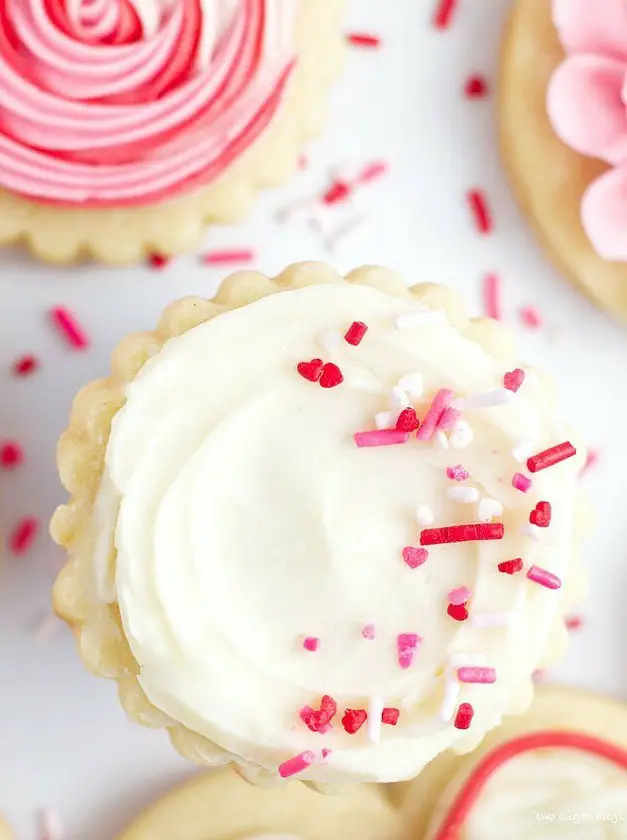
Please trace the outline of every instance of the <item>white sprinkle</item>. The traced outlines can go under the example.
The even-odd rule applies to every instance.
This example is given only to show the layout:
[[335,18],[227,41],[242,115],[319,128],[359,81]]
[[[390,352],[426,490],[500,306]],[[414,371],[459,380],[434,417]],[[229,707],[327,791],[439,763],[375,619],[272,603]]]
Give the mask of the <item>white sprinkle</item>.
[[520,532],[524,535],[531,537],[534,541],[540,541],[542,538],[542,529],[536,526],[531,523],[526,523],[520,527]]
[[447,498],[464,503],[472,503],[477,501],[479,497],[479,492],[477,488],[466,486],[453,486],[446,489]]
[[413,398],[418,398],[422,396],[424,389],[424,384],[423,375],[419,372],[415,372],[406,375],[401,378],[398,384],[399,387],[410,394]]
[[445,319],[445,313],[441,310],[434,310],[426,308],[412,312],[402,314],[396,317],[395,324],[397,329],[410,329],[415,327],[442,323]]
[[401,388],[395,385],[392,389],[389,401],[390,407],[391,409],[400,411],[410,406],[410,401],[406,392]]
[[359,214],[352,217],[345,222],[334,229],[326,239],[326,247],[331,251],[335,251],[339,247],[345,244],[359,234],[364,232],[368,224],[368,219],[364,214]]
[[343,365],[342,370],[344,377],[344,386],[361,391],[374,394],[382,394],[385,390],[380,382],[371,371],[356,365],[347,366]]
[[321,348],[327,355],[332,356],[338,351],[341,345],[341,335],[339,331],[332,330],[322,333],[316,337],[316,341]]
[[445,685],[444,695],[440,711],[440,717],[443,722],[449,722],[452,718],[458,704],[458,700],[461,690],[461,685],[457,680],[447,677]]
[[478,613],[470,616],[472,626],[479,628],[488,628],[504,626],[511,622],[511,615],[508,613]]
[[38,642],[47,642],[62,629],[63,624],[54,612],[48,612],[41,616],[32,629],[32,638]]
[[423,525],[429,525],[433,524],[434,520],[434,516],[432,511],[430,507],[426,505],[422,504],[417,507],[416,513],[416,517],[418,524]]
[[505,388],[500,388],[491,391],[470,395],[466,397],[454,399],[451,403],[452,407],[458,410],[475,410],[505,405],[510,404],[515,397],[515,393]]
[[378,430],[389,428],[394,428],[398,417],[398,412],[394,411],[383,411],[375,414],[375,425]]
[[384,705],[381,697],[376,696],[370,698],[368,706],[367,729],[367,735],[369,740],[373,743],[379,743],[380,739],[382,722],[382,716]]
[[470,445],[474,439],[474,432],[468,423],[464,420],[460,420],[455,425],[449,437],[449,443],[453,449],[463,449]]
[[498,501],[493,498],[485,497],[480,500],[478,507],[478,518],[481,523],[488,523],[494,518],[502,515],[504,510],[503,505]]
[[49,807],[43,807],[38,810],[37,815],[38,828],[43,840],[63,840],[65,833],[59,814],[53,809]]
[[301,199],[283,207],[277,212],[275,217],[277,222],[281,223],[290,221],[312,209],[318,203],[318,196],[314,197],[308,197],[304,199]]
[[531,441],[525,439],[518,442],[512,453],[513,458],[519,463],[526,461],[529,456],[533,453],[533,445]]
[[449,663],[449,667],[452,672],[456,672],[461,667],[469,666],[472,667],[479,667],[487,665],[487,658],[485,654],[479,653],[461,652],[450,656]]
[[444,450],[448,450],[450,447],[449,439],[443,430],[438,429],[435,431],[434,438],[435,442],[440,449]]

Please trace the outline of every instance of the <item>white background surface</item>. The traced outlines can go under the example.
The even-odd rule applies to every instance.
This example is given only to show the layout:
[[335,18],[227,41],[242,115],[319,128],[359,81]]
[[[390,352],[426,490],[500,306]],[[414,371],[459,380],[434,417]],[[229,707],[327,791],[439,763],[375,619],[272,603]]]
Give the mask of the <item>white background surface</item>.
[[[467,74],[479,71],[495,81],[498,39],[508,0],[462,0],[453,27],[438,33],[429,26],[435,0],[353,0],[345,28],[378,32],[386,43],[380,51],[351,51],[346,72],[336,89],[333,112],[325,140],[311,148],[311,167],[289,188],[264,197],[250,221],[237,229],[212,230],[205,247],[253,247],[258,253],[257,269],[273,273],[295,260],[331,258],[342,271],[363,263],[383,263],[404,272],[409,281],[437,280],[465,290],[474,309],[480,310],[480,278],[489,270],[502,275],[507,319],[516,328],[517,307],[532,302],[545,314],[546,326],[533,333],[519,328],[522,358],[542,363],[559,377],[564,404],[590,443],[602,450],[600,464],[583,480],[598,502],[598,531],[587,550],[592,585],[585,628],[576,635],[558,678],[627,697],[624,641],[627,635],[624,499],[627,489],[627,445],[623,419],[627,404],[627,332],[596,311],[549,267],[512,200],[499,161],[495,139],[493,100],[466,101],[460,93]],[[191,770],[171,750],[165,734],[143,730],[125,721],[112,685],[86,673],[75,654],[69,632],[63,629],[46,643],[34,641],[31,628],[48,610],[51,581],[62,557],[43,531],[34,549],[24,559],[7,558],[0,594],[0,807],[24,840],[36,837],[32,815],[38,806],[53,805],[61,812],[70,839],[110,839],[147,803]],[[200,265],[197,256],[181,258],[160,273],[143,267],[121,271],[89,266],[68,271],[44,267],[15,252],[0,256],[0,439],[18,439],[26,449],[27,461],[17,472],[0,474],[0,519],[4,531],[23,515],[36,514],[43,524],[63,497],[54,466],[54,443],[65,425],[72,396],[83,383],[106,372],[111,348],[129,331],[153,327],[162,307],[180,295],[213,293],[221,273]],[[319,236],[302,221],[278,228],[271,213],[290,199],[319,191],[332,165],[361,163],[381,156],[391,161],[392,174],[362,196],[371,227],[364,236],[330,257]],[[89,329],[94,346],[83,354],[69,350],[47,322],[46,311],[54,304],[69,305]],[[493,236],[478,238],[471,223],[463,195],[475,185],[486,190],[496,223]],[[41,358],[41,370],[29,379],[14,379],[9,364],[23,352],[34,352]]]

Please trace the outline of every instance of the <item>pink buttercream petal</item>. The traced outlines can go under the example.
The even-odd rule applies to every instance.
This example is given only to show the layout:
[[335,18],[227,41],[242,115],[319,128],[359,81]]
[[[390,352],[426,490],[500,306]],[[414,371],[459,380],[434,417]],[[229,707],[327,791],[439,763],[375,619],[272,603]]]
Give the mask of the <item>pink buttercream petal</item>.
[[622,89],[625,67],[617,60],[596,56],[577,55],[566,59],[557,69],[551,78],[547,94],[547,108],[549,117],[556,132],[567,145],[585,155],[602,159],[609,163],[617,163],[627,158],[627,117],[622,99]]
[[627,262],[627,165],[609,171],[592,183],[583,196],[581,208],[581,217],[584,228],[596,252],[604,259],[614,261]]
[[553,0],[552,10],[553,18],[560,39],[567,53],[594,53],[627,60],[627,5],[624,0],[569,0]]

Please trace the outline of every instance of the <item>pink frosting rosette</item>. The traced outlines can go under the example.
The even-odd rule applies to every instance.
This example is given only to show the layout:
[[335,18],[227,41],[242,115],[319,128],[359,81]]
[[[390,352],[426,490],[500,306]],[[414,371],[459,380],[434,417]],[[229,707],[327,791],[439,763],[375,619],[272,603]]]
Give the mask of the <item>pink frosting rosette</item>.
[[617,0],[553,0],[553,20],[567,56],[551,77],[547,98],[548,115],[557,134],[570,147],[583,155],[599,159],[609,164],[611,168],[591,184],[583,195],[581,207],[582,224],[596,252],[606,260],[627,261],[627,1]]

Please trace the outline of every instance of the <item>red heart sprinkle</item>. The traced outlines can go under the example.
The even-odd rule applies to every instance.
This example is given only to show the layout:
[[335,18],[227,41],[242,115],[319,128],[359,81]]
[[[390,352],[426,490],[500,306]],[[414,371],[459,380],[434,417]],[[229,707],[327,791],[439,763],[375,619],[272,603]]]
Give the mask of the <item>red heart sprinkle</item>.
[[448,604],[447,611],[448,615],[457,621],[465,621],[468,617],[469,613],[466,604]]
[[550,525],[552,513],[550,503],[541,500],[536,506],[534,510],[530,513],[529,520],[530,522],[538,527],[547,527]]
[[342,719],[343,726],[346,732],[350,734],[355,734],[364,724],[367,718],[367,712],[364,710],[355,710],[347,709]]
[[405,562],[411,569],[415,569],[425,563],[428,557],[428,551],[423,548],[419,548],[411,546],[406,546],[402,552],[403,559]]
[[498,564],[498,570],[503,573],[511,575],[522,570],[523,566],[523,562],[521,558],[516,558],[508,561],[504,561]]
[[466,96],[469,98],[480,98],[486,95],[487,91],[487,83],[484,77],[478,74],[469,77],[465,85],[464,91]]
[[318,381],[321,377],[324,365],[321,359],[315,358],[308,362],[302,362],[298,363],[297,368],[298,373],[304,378],[312,382]]
[[385,724],[395,726],[398,721],[400,713],[399,709],[392,707],[388,707],[383,709],[382,716],[382,723]]
[[504,388],[515,393],[520,388],[524,381],[525,377],[525,373],[521,368],[517,368],[510,372],[507,372],[504,376]]
[[331,388],[343,383],[343,376],[338,366],[332,363],[328,363],[323,366],[319,384],[324,388]]
[[417,430],[420,424],[414,408],[409,407],[402,410],[396,422],[396,429],[407,432],[411,432]]
[[474,715],[474,709],[470,703],[462,703],[458,708],[454,724],[457,729],[465,730],[469,728]]

